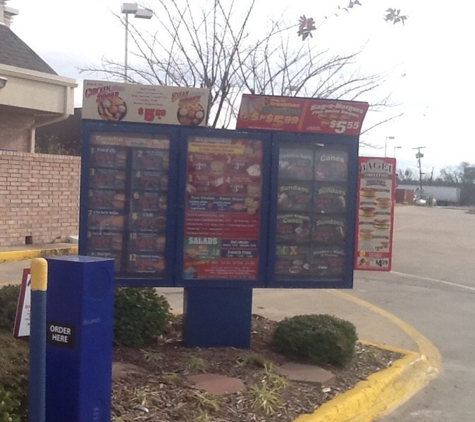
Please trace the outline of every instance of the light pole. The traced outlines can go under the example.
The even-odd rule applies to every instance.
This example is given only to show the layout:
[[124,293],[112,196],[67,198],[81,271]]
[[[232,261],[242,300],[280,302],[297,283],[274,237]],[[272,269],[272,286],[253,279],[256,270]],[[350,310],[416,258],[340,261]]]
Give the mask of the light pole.
[[394,151],[393,155],[395,159],[396,157],[396,149],[400,149],[403,147],[399,146],[394,146]]
[[387,143],[388,139],[393,140],[396,138],[393,136],[387,136],[385,139],[385,146],[384,157],[387,157]]
[[123,3],[121,7],[121,13],[125,15],[125,46],[124,69],[124,82],[127,83],[128,59],[128,20],[129,14],[133,14],[135,18],[146,19],[151,19],[153,15],[153,11],[149,9],[139,8],[136,3]]

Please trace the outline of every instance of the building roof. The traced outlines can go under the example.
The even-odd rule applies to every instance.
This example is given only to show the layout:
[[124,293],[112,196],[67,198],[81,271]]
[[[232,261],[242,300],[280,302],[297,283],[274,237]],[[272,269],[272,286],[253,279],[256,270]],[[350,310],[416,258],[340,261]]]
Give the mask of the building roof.
[[56,75],[58,74],[39,56],[8,27],[6,25],[0,24],[0,64],[36,71]]

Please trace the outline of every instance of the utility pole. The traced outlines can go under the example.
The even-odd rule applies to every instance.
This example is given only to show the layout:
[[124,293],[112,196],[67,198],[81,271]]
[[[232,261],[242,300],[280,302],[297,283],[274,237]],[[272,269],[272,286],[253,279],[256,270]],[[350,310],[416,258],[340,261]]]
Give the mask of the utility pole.
[[411,149],[417,149],[418,151],[416,155],[416,157],[418,160],[419,175],[420,193],[422,197],[423,188],[422,187],[422,177],[421,158],[425,157],[424,156],[420,151],[422,149],[427,148],[424,146],[419,146],[421,147],[416,147]]

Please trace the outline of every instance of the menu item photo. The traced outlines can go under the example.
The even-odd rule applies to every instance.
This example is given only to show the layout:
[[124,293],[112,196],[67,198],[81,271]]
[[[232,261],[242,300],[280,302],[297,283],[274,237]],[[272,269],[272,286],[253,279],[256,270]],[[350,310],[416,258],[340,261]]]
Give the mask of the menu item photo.
[[310,217],[306,215],[294,214],[280,213],[277,217],[277,241],[279,242],[283,241],[296,242],[307,242],[311,240],[311,236]]
[[315,188],[315,211],[319,213],[341,213],[346,212],[347,207],[346,192],[346,185],[340,184],[317,184]]
[[279,178],[284,179],[313,180],[314,176],[313,165],[314,167],[314,150],[306,148],[302,146],[301,148],[281,148],[279,152]]
[[109,168],[92,168],[91,167],[89,177],[91,187],[116,190],[125,190],[126,184],[126,173],[124,170]]
[[317,150],[315,158],[315,180],[320,181],[346,181],[348,174],[348,153],[344,150],[337,150],[322,148],[321,150]]
[[312,234],[312,239],[319,243],[344,243],[346,238],[346,221],[344,217],[340,216],[319,216],[314,218]]
[[308,277],[310,270],[310,251],[309,246],[301,245],[280,245],[278,244],[276,248],[276,259],[275,274],[278,279],[291,279],[301,277]]
[[312,184],[303,182],[280,182],[278,190],[278,204],[279,210],[296,211],[311,211],[312,191]]
[[311,263],[311,274],[318,277],[333,278],[339,278],[343,277],[345,266],[345,252],[343,248],[337,247],[317,247],[313,249]]

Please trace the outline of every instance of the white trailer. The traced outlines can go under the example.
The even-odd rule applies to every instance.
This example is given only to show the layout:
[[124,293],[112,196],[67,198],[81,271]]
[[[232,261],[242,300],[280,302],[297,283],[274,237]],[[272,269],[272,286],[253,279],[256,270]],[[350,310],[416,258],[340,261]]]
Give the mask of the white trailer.
[[399,185],[398,187],[406,189],[413,189],[416,197],[428,198],[431,197],[435,198],[437,202],[437,205],[460,205],[460,188],[456,187],[446,186],[422,186],[423,189],[421,193],[419,185]]

